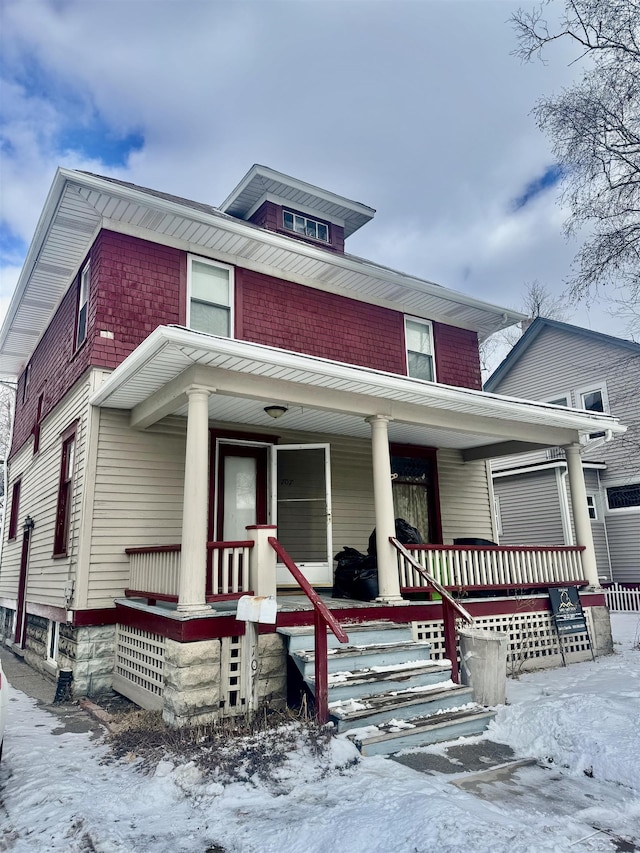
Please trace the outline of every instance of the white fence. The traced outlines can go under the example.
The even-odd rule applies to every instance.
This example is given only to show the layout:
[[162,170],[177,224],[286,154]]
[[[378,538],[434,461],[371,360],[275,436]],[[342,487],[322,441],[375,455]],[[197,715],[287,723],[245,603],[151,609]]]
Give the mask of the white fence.
[[[576,547],[542,548],[524,547],[520,548],[463,546],[405,546],[412,555],[442,586],[459,588],[503,586],[519,588],[585,580],[582,564],[582,548]],[[400,586],[405,589],[427,587],[429,582],[398,552],[398,567],[400,575]]]
[[606,601],[607,605],[611,611],[634,612],[640,612],[640,589],[636,588],[629,588],[615,582],[612,586],[606,589]]

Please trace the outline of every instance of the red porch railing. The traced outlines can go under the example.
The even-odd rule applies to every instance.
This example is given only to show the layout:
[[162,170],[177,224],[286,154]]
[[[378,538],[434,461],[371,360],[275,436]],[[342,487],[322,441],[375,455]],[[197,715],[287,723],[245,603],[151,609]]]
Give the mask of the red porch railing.
[[314,611],[315,657],[315,690],[316,714],[320,725],[328,722],[328,661],[327,628],[328,626],[340,642],[344,643],[348,642],[348,637],[332,613],[326,606],[287,552],[275,537],[269,537],[268,541],[282,562],[293,576],[313,605]]
[[418,563],[405,547],[395,537],[390,537],[390,541],[404,561],[409,564],[413,571],[419,575],[424,582],[423,586],[429,587],[436,591],[442,598],[444,636],[446,656],[451,663],[451,675],[454,682],[459,683],[459,674],[455,620],[455,613],[469,624],[473,624],[473,618],[463,606],[457,602],[437,579]]

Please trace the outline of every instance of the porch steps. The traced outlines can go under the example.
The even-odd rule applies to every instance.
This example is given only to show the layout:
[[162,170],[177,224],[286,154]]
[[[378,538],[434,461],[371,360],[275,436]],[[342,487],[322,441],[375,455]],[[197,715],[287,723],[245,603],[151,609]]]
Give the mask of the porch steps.
[[[454,684],[451,680],[451,664],[448,660],[431,661],[429,643],[412,641],[411,625],[379,622],[343,626],[349,637],[349,644],[341,644],[329,633],[328,678],[329,712],[337,730],[352,739],[364,755],[387,754],[480,733],[486,728],[495,713],[474,703],[471,698],[472,688]],[[315,692],[314,632],[311,627],[277,629],[288,639],[290,656],[311,692]]]

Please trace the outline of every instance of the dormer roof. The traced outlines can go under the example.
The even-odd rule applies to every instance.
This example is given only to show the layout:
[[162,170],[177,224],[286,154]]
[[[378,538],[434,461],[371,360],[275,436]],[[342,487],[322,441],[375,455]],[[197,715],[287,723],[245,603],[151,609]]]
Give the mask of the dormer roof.
[[220,210],[239,219],[248,220],[264,201],[272,201],[285,206],[289,206],[302,213],[313,214],[343,227],[345,239],[372,219],[376,210],[367,206],[259,164],[254,164],[231,193],[220,206]]

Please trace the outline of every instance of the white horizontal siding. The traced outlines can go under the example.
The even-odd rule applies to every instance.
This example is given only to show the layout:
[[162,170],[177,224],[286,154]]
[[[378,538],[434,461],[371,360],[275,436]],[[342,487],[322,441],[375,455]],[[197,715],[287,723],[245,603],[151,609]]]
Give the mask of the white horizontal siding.
[[104,409],[99,412],[97,455],[93,496],[90,559],[85,607],[108,607],[113,605],[113,599],[122,595],[129,582],[129,562],[124,549],[131,547],[172,544],[181,542],[185,446],[185,434],[170,428],[165,434],[161,428],[145,432],[130,429],[128,412]]
[[487,469],[484,461],[463,463],[459,450],[439,449],[437,457],[443,540],[444,544],[451,544],[454,538],[465,537],[476,537],[490,540],[494,540]]
[[[33,455],[33,443],[30,439],[9,465],[9,496],[16,480],[21,477],[21,487],[18,523],[18,537],[13,541],[4,543],[0,576],[0,595],[12,598],[17,596],[24,520],[28,514],[36,521],[31,540],[26,591],[27,602],[64,607],[66,603],[64,590],[68,581],[76,579],[80,524],[80,514],[85,478],[85,460],[87,443],[89,380],[84,378],[70,391],[59,405],[42,421],[39,453]],[[61,435],[77,418],[78,422],[76,434],[75,463],[70,519],[68,554],[65,558],[52,560],[62,451]],[[8,523],[5,527],[5,537],[8,533]]]
[[536,472],[495,479],[494,484],[495,495],[499,498],[502,529],[500,544],[506,546],[539,546],[544,547],[561,546],[565,544],[562,523],[561,508],[554,469]]
[[629,510],[616,513],[609,513],[606,517],[606,524],[610,548],[613,580],[620,583],[640,583],[640,511]]

